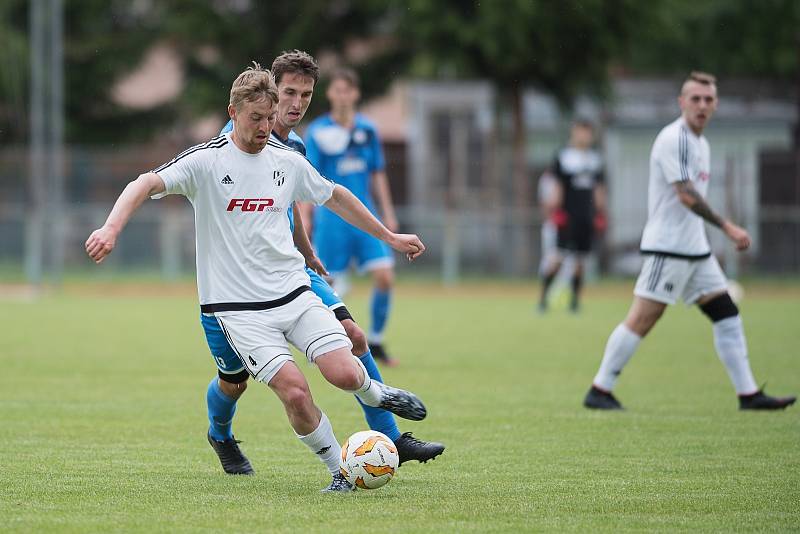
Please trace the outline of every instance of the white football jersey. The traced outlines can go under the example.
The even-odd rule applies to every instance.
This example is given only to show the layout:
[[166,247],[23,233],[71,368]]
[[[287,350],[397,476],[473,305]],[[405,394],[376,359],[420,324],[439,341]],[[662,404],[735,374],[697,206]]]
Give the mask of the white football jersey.
[[304,259],[294,245],[287,215],[293,201],[304,201],[322,204],[332,197],[335,184],[320,175],[302,155],[273,140],[258,154],[250,154],[238,149],[228,133],[189,149],[153,171],[161,177],[167,190],[153,198],[160,198],[169,194],[181,194],[189,199],[195,211],[197,282],[201,308],[206,313],[215,313],[267,308],[311,282],[304,270]]
[[705,137],[695,135],[681,117],[661,130],[653,145],[650,157],[650,170],[648,194],[648,218],[641,241],[641,251],[647,253],[656,252],[691,258],[701,258],[711,254],[703,219],[681,203],[673,184],[677,182],[691,180],[695,188],[702,197],[706,197],[710,175],[710,147]]

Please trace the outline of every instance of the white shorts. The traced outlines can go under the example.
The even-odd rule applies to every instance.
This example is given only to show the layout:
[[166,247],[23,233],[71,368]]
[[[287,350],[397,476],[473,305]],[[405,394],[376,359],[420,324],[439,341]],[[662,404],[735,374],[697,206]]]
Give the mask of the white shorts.
[[699,260],[692,260],[657,254],[646,256],[634,290],[634,295],[667,304],[675,304],[679,297],[687,304],[692,304],[704,295],[727,290],[727,280],[717,260],[713,255]]
[[218,312],[215,315],[229,343],[249,373],[257,380],[268,384],[286,362],[293,360],[287,341],[292,343],[299,350],[305,354],[308,361],[313,363],[318,356],[340,348],[353,348],[346,332],[331,310],[311,291],[306,291],[290,302],[280,307],[259,311]]

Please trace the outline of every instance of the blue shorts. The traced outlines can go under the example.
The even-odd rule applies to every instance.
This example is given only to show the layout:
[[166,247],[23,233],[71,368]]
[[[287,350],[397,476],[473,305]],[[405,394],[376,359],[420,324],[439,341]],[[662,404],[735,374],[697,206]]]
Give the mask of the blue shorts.
[[229,343],[215,316],[205,315],[201,313],[200,318],[210,352],[220,373],[230,375],[241,373],[245,368],[238,356]]
[[[200,318],[210,352],[221,374],[231,375],[240,373],[246,369],[228,341],[220,325],[214,316],[201,314]],[[305,269],[311,280],[311,289],[322,301],[325,306],[334,311],[339,308],[344,308],[344,304],[332,287],[318,274],[307,268]],[[338,312],[336,318],[342,319]]]
[[311,282],[310,286],[312,290],[322,301],[324,305],[333,310],[344,305],[340,297],[328,283],[320,275],[306,267],[306,273],[309,275]]
[[378,239],[350,225],[332,224],[319,227],[314,236],[314,244],[319,257],[330,273],[335,274],[342,273],[348,270],[352,260],[355,260],[356,266],[359,271],[369,271],[383,267],[392,267],[394,263],[394,257],[390,247]]

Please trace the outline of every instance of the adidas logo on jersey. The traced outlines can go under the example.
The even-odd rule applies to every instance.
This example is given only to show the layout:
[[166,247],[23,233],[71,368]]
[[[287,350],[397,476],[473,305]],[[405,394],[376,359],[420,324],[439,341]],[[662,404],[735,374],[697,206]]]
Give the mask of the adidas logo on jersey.
[[235,184],[234,183],[234,182],[230,176],[226,174],[224,178],[222,178],[221,183],[227,185]]

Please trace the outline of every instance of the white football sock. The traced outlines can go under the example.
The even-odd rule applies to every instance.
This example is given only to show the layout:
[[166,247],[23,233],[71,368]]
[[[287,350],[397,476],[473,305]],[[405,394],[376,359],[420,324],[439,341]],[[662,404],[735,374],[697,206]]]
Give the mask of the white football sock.
[[339,460],[341,453],[341,449],[339,444],[335,437],[330,421],[324,413],[321,413],[321,419],[318,427],[310,434],[303,436],[298,435],[299,439],[314,452],[327,467],[331,474],[339,473]]
[[749,364],[746,341],[743,328],[743,324],[740,316],[736,315],[713,323],[714,343],[718,355],[726,369],[738,395],[755,393],[758,389]]
[[358,357],[353,356],[354,359],[360,367],[363,373],[364,381],[359,389],[352,392],[366,405],[372,407],[378,407],[383,397],[382,386],[380,382],[371,379],[368,374],[366,369],[361,361]]
[[611,391],[615,384],[619,374],[635,352],[642,338],[622,323],[620,323],[611,334],[607,342],[603,358],[598,372],[593,381],[594,385],[607,391]]

